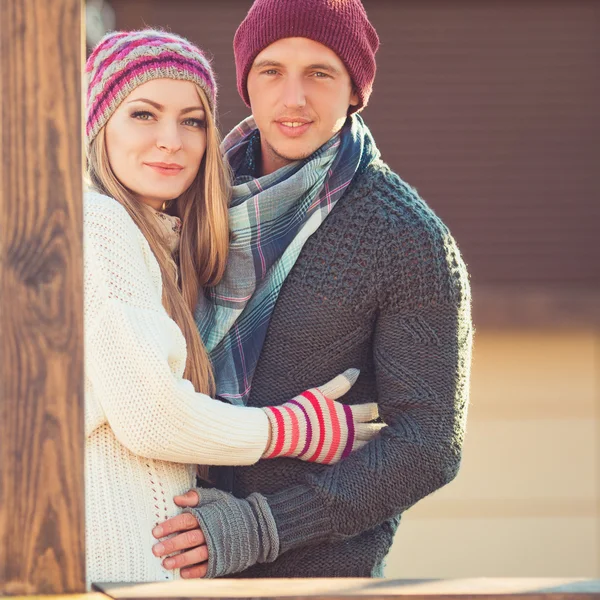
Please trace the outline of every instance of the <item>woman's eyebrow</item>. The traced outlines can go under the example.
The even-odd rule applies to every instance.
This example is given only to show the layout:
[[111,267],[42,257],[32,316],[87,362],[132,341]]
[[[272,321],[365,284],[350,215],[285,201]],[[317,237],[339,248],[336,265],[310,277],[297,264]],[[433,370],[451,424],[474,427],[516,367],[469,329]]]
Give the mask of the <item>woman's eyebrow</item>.
[[182,110],[181,109],[181,114],[183,114],[194,111],[200,111],[204,112],[204,107],[202,106],[193,106],[191,107],[186,108]]
[[[164,106],[148,99],[142,98],[138,98],[128,101],[128,103],[139,102],[144,102],[149,104],[161,112],[164,111]],[[185,114],[194,111],[198,110],[204,112],[204,108],[201,104],[196,106],[192,106],[181,110],[179,114]]]
[[142,98],[138,98],[128,101],[128,103],[139,102],[144,102],[149,104],[155,108],[160,111],[164,110],[164,106],[148,99]]

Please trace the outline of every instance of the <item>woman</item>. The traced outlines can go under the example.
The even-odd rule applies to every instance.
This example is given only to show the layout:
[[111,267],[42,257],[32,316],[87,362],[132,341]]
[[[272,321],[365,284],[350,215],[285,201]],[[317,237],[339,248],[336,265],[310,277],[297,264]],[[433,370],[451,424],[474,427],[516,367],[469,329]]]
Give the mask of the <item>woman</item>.
[[214,112],[216,88],[210,65],[200,50],[181,37],[155,30],[110,33],[98,45],[87,62],[88,87],[86,132],[89,188],[84,201],[86,390],[86,540],[88,581],[154,581],[175,578],[152,553],[152,528],[179,512],[172,499],[194,486],[196,464],[242,465],[281,456],[332,463],[366,442],[378,429],[364,423],[377,415],[375,406],[347,407],[333,401],[348,390],[355,372],[299,396],[282,406],[263,409],[232,406],[212,399],[214,388],[211,366],[194,324],[193,311],[202,287],[216,284],[223,273],[228,249],[227,205],[229,177],[220,155]]

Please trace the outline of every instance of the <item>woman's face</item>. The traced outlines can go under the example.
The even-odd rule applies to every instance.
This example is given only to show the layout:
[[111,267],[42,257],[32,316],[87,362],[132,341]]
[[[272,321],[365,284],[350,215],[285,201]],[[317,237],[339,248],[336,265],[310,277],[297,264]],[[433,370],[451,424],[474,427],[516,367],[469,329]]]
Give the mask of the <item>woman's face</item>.
[[190,187],[197,174],[206,149],[205,111],[194,82],[169,79],[155,79],[140,85],[121,103],[106,125],[106,141],[109,163],[119,182],[136,195],[139,200],[159,210],[164,202],[178,197]]

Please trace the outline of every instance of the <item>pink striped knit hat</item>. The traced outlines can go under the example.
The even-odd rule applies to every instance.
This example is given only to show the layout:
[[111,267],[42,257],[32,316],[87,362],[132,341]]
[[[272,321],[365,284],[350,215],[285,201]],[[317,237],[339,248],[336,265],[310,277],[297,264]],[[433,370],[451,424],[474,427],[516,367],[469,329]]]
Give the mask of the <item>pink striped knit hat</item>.
[[152,79],[167,78],[192,81],[201,87],[208,99],[213,115],[216,108],[217,85],[209,61],[202,51],[183,37],[157,30],[148,30],[125,32],[119,31],[106,34],[95,48],[86,63],[86,72],[88,79],[86,115],[86,139],[88,146],[106,123],[120,104],[135,88]]

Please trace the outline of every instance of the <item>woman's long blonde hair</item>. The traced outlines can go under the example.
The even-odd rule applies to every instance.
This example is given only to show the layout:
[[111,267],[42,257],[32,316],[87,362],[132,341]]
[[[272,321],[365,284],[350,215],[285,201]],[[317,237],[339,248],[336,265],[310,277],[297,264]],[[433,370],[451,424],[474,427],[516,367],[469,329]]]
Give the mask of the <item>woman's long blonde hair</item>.
[[171,203],[166,212],[182,219],[182,226],[178,265],[176,265],[167,244],[155,225],[153,216],[147,206],[140,202],[116,177],[110,165],[105,138],[105,126],[101,129],[90,145],[87,158],[87,174],[90,184],[99,191],[113,198],[122,204],[145,236],[158,262],[162,277],[162,302],[168,314],[177,324],[183,333],[187,346],[187,360],[184,376],[190,380],[198,392],[214,395],[215,387],[212,369],[207,352],[200,338],[193,315],[202,287],[215,285],[224,275],[229,245],[228,208],[230,193],[230,173],[220,154],[220,137],[205,94],[200,87],[196,86],[205,111],[207,143],[205,152],[197,176],[189,189]]

